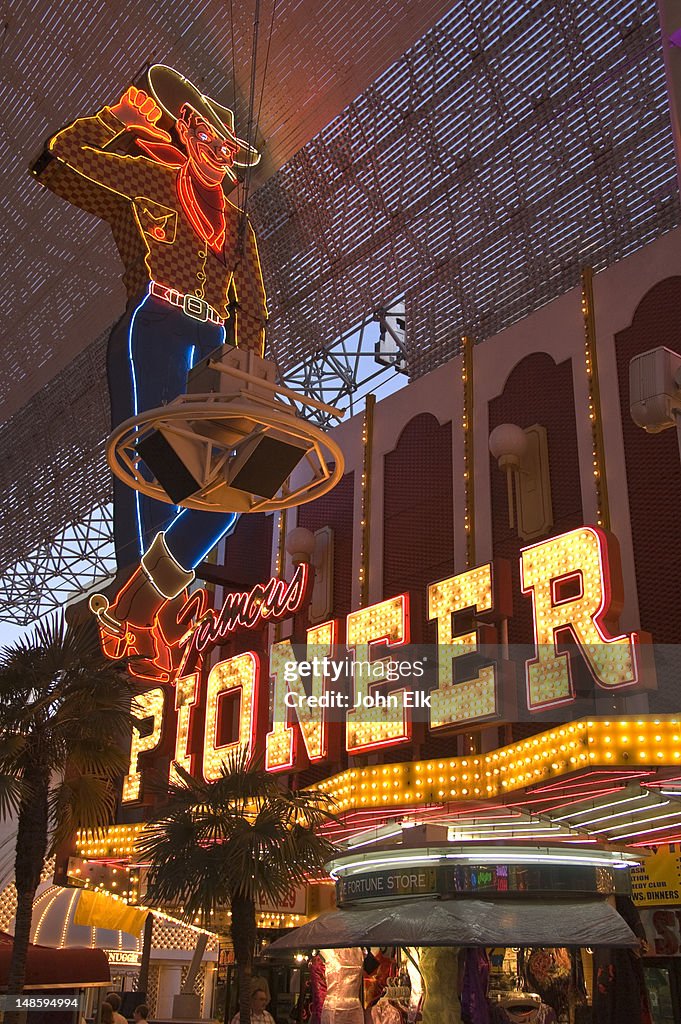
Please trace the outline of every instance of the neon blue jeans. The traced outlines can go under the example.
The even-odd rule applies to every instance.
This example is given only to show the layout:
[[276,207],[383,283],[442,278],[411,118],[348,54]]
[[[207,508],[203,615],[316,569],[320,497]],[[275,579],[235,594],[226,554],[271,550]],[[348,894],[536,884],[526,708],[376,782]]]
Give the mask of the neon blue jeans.
[[[132,416],[167,403],[185,392],[190,368],[224,342],[224,327],[193,319],[176,307],[145,293],[139,300],[130,303],[124,315],[112,330],[108,343],[107,364],[113,428]],[[114,481],[114,535],[118,569],[134,566],[158,532],[165,529],[165,540],[172,554],[185,569],[193,569],[235,525],[237,517],[235,513],[215,513],[179,508],[152,499],[131,488],[116,477]]]

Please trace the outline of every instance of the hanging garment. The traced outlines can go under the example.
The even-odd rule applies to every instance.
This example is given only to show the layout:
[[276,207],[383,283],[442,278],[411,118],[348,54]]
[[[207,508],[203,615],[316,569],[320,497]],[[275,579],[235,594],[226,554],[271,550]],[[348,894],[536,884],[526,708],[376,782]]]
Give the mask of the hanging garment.
[[465,950],[463,980],[461,998],[461,1015],[463,1024],[490,1024],[490,1012],[487,997],[490,968],[489,956],[484,948],[469,948]]
[[310,1024],[321,1024],[321,1017],[327,991],[325,961],[318,953],[312,959],[309,964],[310,984],[311,991],[309,1003],[310,1007]]
[[325,962],[325,973],[327,989],[321,1017],[321,1024],[364,1024],[364,1011],[360,998],[362,975],[363,954],[359,948],[331,949],[321,951]]
[[492,1024],[557,1024],[557,1018],[554,1010],[544,1002],[528,1011],[514,1010],[498,1004],[492,1008],[491,1019]]

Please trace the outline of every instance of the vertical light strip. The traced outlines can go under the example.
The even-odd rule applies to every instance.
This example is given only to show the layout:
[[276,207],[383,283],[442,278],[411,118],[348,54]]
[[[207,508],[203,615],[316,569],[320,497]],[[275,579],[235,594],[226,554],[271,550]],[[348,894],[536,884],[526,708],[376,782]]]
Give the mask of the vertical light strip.
[[468,336],[462,336],[462,367],[463,405],[462,424],[464,444],[464,527],[466,534],[466,568],[475,566],[475,513],[474,468],[473,412],[474,392],[473,369],[473,355],[474,341]]
[[359,607],[365,607],[368,601],[369,567],[370,545],[370,519],[371,509],[370,505],[371,489],[373,429],[375,402],[374,394],[367,394],[365,401],[365,409],[362,433],[363,457],[361,485],[362,490],[361,505],[361,540],[359,574]]
[[[287,509],[282,509],[278,514],[276,549],[275,576],[279,577],[283,576],[285,557],[285,551],[287,516]],[[274,641],[277,642],[281,639],[281,621],[274,624]]]
[[610,529],[610,522],[601,409],[597,356],[592,268],[584,267],[581,274],[582,310],[585,338],[585,363],[588,385],[589,416],[591,424],[592,442],[592,469],[597,499],[596,524],[606,529]]
[[286,524],[287,510],[283,509],[278,514],[276,546],[275,576],[279,577],[282,573],[284,565],[284,558],[286,531]]

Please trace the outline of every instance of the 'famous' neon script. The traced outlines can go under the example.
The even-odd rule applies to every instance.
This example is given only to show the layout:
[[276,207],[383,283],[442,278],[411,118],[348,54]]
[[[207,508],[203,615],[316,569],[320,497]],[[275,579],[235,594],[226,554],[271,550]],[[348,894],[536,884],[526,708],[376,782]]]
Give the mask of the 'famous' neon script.
[[215,646],[225,643],[231,634],[239,629],[251,629],[262,623],[274,622],[296,613],[300,609],[307,594],[310,577],[308,564],[300,564],[290,582],[274,577],[264,584],[257,584],[249,592],[232,592],[227,595],[220,611],[209,609],[191,633],[188,641],[189,645],[186,658],[190,659],[193,654],[202,655]]

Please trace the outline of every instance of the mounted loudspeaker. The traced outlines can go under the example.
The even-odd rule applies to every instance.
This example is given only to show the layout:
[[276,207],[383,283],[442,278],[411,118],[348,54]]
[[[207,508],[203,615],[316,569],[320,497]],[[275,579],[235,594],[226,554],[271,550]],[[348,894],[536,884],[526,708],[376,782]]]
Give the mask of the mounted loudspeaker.
[[263,497],[272,498],[276,495],[288,477],[312,446],[301,441],[297,444],[273,431],[249,439],[241,444],[227,466],[226,476],[229,486],[244,491]]
[[192,441],[160,428],[152,431],[135,446],[138,454],[171,500],[177,505],[201,489],[201,451]]

